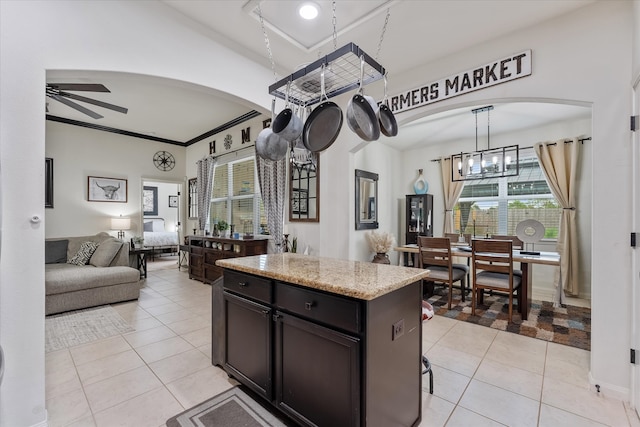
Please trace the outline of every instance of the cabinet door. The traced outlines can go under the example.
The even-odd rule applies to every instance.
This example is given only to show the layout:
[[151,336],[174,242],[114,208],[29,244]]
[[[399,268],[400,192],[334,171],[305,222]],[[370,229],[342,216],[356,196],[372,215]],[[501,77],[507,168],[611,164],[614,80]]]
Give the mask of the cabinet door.
[[272,378],[272,330],[271,309],[267,306],[224,292],[225,310],[225,370],[229,373],[261,395],[271,400],[273,395]]
[[360,356],[361,346],[359,339],[280,312],[276,312],[276,347],[275,351],[276,389],[276,403],[280,409],[303,425],[332,426],[359,426],[361,414],[360,380],[361,376]]

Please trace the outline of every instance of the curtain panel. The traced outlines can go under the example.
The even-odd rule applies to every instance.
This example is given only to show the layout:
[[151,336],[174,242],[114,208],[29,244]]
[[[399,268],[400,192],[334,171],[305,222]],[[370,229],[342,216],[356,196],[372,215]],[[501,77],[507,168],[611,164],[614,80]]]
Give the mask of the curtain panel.
[[556,273],[556,296],[554,301],[555,305],[563,303],[565,294],[573,296],[577,296],[579,292],[578,236],[576,224],[576,176],[579,152],[579,138],[575,137],[570,143],[560,140],[553,142],[543,142],[535,144],[534,148],[550,189],[552,193],[563,209],[561,215],[557,246],[561,258],[560,271]]
[[[452,161],[451,157],[444,157],[440,159],[445,211],[444,220],[444,226],[443,235],[450,233],[455,233],[453,209],[459,198],[463,190],[465,182],[463,181],[452,181]],[[457,169],[454,173],[458,174]]]
[[277,161],[265,160],[256,153],[256,166],[258,174],[260,189],[265,211],[267,215],[267,223],[270,233],[273,237],[270,242],[271,248],[271,253],[280,253],[284,251],[282,244],[286,187],[287,183],[286,176],[287,169],[286,158]]
[[196,185],[197,189],[198,221],[199,230],[204,230],[208,228],[209,222],[209,216],[213,186],[214,170],[217,161],[214,157],[210,156],[197,161],[197,178]]

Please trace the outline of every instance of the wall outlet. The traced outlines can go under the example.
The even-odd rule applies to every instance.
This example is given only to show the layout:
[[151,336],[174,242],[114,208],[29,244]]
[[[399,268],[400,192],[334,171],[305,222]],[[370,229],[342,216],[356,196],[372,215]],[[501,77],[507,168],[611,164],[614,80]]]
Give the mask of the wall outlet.
[[395,340],[404,334],[404,319],[402,319],[393,324],[392,333],[392,340]]

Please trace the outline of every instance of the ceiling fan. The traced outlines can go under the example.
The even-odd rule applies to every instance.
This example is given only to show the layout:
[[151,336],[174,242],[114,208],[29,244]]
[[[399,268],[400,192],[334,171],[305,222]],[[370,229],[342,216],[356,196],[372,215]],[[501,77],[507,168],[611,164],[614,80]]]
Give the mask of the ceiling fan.
[[[128,109],[101,101],[66,92],[67,91],[107,92],[111,93],[103,84],[78,83],[46,83],[46,96],[64,104],[95,119],[103,118],[103,116],[71,100],[80,101],[105,108],[125,114],[127,114]],[[47,113],[48,111],[48,103],[47,105]]]

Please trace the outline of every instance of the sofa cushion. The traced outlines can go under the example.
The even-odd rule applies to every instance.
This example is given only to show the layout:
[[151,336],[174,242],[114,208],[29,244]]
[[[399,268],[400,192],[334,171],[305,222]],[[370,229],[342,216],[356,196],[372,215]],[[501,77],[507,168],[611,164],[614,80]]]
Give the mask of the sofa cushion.
[[45,264],[60,263],[66,263],[67,259],[67,249],[69,241],[65,239],[63,240],[51,240],[45,241]]
[[70,258],[66,263],[77,265],[79,266],[86,265],[99,245],[95,242],[90,241],[86,241],[81,244],[79,249],[77,253]]
[[89,264],[98,267],[108,267],[111,263],[118,252],[122,246],[123,242],[114,238],[110,238],[101,242],[93,254],[90,259]]
[[134,268],[122,266],[103,268],[99,268],[89,265],[84,265],[80,266],[68,264],[50,264],[45,266],[45,291],[46,295],[68,293],[81,290],[97,288],[127,283],[131,283],[134,286],[138,286],[140,272]]

